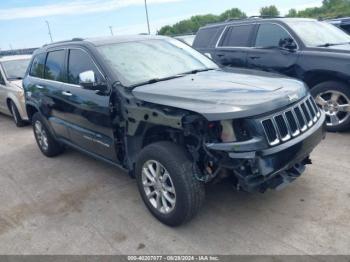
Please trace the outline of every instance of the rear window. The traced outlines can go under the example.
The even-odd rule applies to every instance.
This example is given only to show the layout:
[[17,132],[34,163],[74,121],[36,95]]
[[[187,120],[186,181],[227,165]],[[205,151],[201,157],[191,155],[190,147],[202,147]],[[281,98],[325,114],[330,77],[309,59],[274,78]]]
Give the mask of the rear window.
[[225,47],[248,47],[250,43],[249,42],[253,28],[253,25],[240,25],[236,26],[231,26],[226,29],[224,34],[220,42],[220,46]]
[[33,60],[31,68],[30,73],[31,76],[36,77],[42,78],[44,74],[44,70],[46,55],[46,53],[43,53],[36,55]]
[[215,43],[211,45],[212,42],[218,33],[218,32],[220,29],[220,27],[215,27],[211,28],[206,28],[199,30],[194,41],[193,46],[197,48],[206,48],[210,47],[215,46]]
[[49,52],[47,57],[45,71],[44,75],[45,79],[53,80],[63,82],[65,81],[64,62],[65,64],[65,50],[61,50],[57,51]]

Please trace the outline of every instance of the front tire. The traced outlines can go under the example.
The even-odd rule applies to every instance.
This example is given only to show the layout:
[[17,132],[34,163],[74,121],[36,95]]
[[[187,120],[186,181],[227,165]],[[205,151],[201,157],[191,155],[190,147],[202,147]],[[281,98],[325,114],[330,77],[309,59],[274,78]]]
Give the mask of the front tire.
[[350,87],[340,82],[332,81],[328,81],[319,84],[312,88],[311,92],[317,103],[326,113],[326,118],[327,130],[331,132],[335,132],[348,130],[350,127]]
[[57,141],[56,141],[44,122],[42,117],[40,113],[39,114],[38,112],[33,115],[32,120],[33,129],[35,138],[39,147],[39,148],[44,155],[48,157],[52,157],[56,156],[60,154],[64,151],[64,147]]
[[172,226],[178,226],[192,219],[198,212],[204,200],[205,194],[204,185],[196,179],[193,173],[193,164],[190,160],[185,150],[176,144],[169,142],[157,142],[146,147],[141,151],[136,164],[136,178],[139,191],[144,202],[149,210],[158,220],[167,225]]
[[22,119],[16,106],[14,102],[10,100],[9,105],[12,116],[14,122],[17,127],[22,127],[26,125],[26,122],[22,120]]

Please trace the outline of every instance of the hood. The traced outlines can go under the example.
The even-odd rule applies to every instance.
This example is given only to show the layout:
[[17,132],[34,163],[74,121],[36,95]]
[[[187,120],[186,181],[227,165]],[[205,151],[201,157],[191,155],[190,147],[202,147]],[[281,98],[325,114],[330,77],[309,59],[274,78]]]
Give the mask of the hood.
[[256,76],[255,71],[245,70],[237,70],[237,72],[228,72],[220,70],[209,71],[169,80],[137,87],[132,90],[135,97],[143,101],[184,109],[198,113],[206,117],[209,121],[240,118],[258,115],[283,107],[303,98],[307,93],[305,86],[302,82],[292,79],[273,74],[261,73]]

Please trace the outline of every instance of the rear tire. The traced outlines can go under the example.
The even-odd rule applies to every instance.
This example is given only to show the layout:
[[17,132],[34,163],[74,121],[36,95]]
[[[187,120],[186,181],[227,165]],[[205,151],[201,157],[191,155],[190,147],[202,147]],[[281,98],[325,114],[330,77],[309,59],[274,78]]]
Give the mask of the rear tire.
[[26,125],[26,122],[22,120],[22,119],[16,106],[14,102],[12,101],[11,100],[9,104],[10,108],[10,111],[12,115],[13,120],[16,126],[18,127],[22,127]]
[[48,157],[52,157],[56,156],[60,154],[64,151],[64,147],[57,141],[56,141],[44,122],[42,117],[40,113],[39,114],[38,112],[33,115],[32,120],[33,129],[35,138],[39,147],[39,148],[44,155]]
[[193,171],[193,164],[190,160],[185,150],[176,144],[169,142],[157,142],[144,148],[139,155],[136,165],[136,178],[138,187],[142,198],[147,207],[156,218],[163,223],[170,226],[178,226],[192,219],[198,212],[204,201],[205,195],[204,184],[198,181],[195,177]]
[[335,132],[348,130],[350,127],[350,86],[348,86],[343,83],[335,81],[328,81],[319,84],[315,86],[310,90],[317,103],[326,113],[327,130],[331,132]]

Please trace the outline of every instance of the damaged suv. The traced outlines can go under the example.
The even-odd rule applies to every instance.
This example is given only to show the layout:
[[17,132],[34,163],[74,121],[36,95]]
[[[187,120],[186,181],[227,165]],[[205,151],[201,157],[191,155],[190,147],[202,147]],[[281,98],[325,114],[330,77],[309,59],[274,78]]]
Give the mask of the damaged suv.
[[47,45],[36,51],[23,83],[26,97],[26,108],[33,125],[35,138],[42,153],[50,158],[63,152],[65,146],[70,146],[128,171],[130,175],[136,178],[141,197],[152,214],[163,223],[173,226],[179,225],[189,220],[196,214],[204,200],[204,185],[217,179],[230,176],[236,187],[249,192],[281,188],[296,179],[305,170],[305,165],[310,163],[309,154],[324,137],[325,125],[325,114],[317,106],[302,82],[277,75],[247,70],[236,70],[224,71],[208,58],[180,41],[166,37],[142,35],[99,39],[76,39]]

